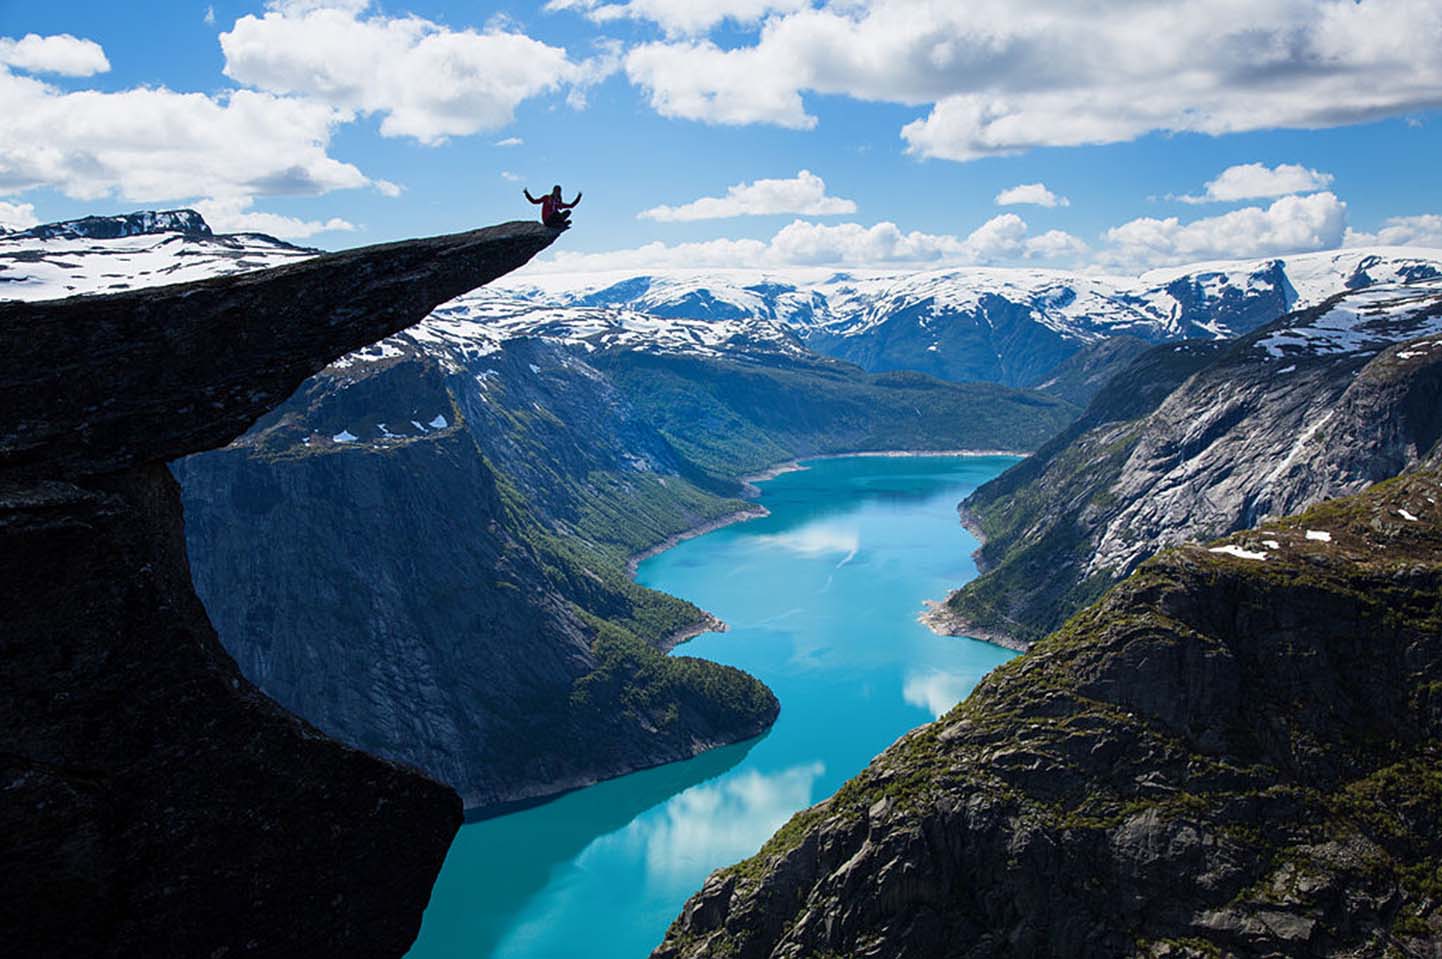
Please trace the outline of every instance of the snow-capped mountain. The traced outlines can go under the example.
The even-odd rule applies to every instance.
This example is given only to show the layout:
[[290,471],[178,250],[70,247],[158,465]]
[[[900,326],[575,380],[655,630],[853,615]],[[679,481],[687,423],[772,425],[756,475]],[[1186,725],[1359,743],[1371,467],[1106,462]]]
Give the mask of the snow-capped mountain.
[[[122,291],[133,288],[191,281],[296,262],[318,253],[260,234],[215,235],[196,211],[140,212],[120,217],[94,217],[41,226],[0,236],[0,299],[38,300]],[[540,337],[593,352],[618,349],[707,356],[760,354],[798,358],[814,356],[787,326],[735,310],[723,316],[692,315],[694,311],[645,311],[625,306],[584,303],[552,306],[481,290],[446,304],[420,325],[341,361],[346,363],[384,360],[415,349],[438,354],[444,362],[496,352],[505,341],[525,337]]]
[[[423,324],[354,358],[381,359],[412,346],[467,355],[495,351],[505,340],[532,335],[594,351],[625,350],[649,352],[803,357],[814,351],[878,371],[911,369],[958,381],[983,380],[1018,386],[1043,384],[1060,363],[1087,345],[1125,333],[1149,342],[1238,336],[1346,290],[1413,286],[1442,276],[1442,251],[1383,246],[1255,260],[1201,263],[1125,277],[1041,269],[976,267],[910,272],[804,268],[777,270],[672,270],[652,273],[520,274],[446,304]],[[0,236],[0,298],[41,299],[185,281],[295,261],[315,253],[260,234],[214,235],[199,214],[187,210],[69,221]]]
[[317,251],[298,247],[262,234],[214,235],[199,213],[189,210],[144,212],[114,217],[93,217],[38,226],[27,230],[0,235],[0,299],[41,300],[77,295],[101,294],[142,287],[179,283],[280,265],[313,256]]
[[985,379],[1016,385],[1034,385],[1080,346],[1123,333],[1156,342],[1174,339],[1234,337],[1345,290],[1392,283],[1407,284],[1442,275],[1442,251],[1401,248],[1343,250],[1259,260],[1206,263],[1151,271],[1137,277],[1089,276],[1072,271],[981,267],[913,272],[798,270],[677,270],[648,274],[614,273],[510,277],[488,296],[516,298],[539,305],[622,307],[654,315],[733,320],[762,319],[790,326],[807,346],[873,370],[917,369],[951,379]]

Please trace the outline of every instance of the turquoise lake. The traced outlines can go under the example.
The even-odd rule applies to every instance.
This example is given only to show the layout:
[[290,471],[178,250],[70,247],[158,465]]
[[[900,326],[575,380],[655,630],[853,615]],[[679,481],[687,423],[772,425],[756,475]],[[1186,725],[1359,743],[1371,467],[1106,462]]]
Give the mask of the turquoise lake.
[[760,484],[770,516],[705,533],[641,564],[638,581],[687,599],[727,621],[730,631],[698,637],[675,651],[740,666],[766,682],[782,702],[780,718],[767,735],[683,762],[614,779],[517,813],[465,825],[449,853],[409,959],[645,959],[689,896],[712,870],[749,856],[794,813],[826,797],[905,731],[938,716],[964,697],[982,676],[1014,654],[973,640],[936,636],[916,620],[924,599],[938,599],[976,574],[970,556],[977,544],[959,525],[954,507],[966,494],[1016,461],[1012,457],[925,457],[821,459]]

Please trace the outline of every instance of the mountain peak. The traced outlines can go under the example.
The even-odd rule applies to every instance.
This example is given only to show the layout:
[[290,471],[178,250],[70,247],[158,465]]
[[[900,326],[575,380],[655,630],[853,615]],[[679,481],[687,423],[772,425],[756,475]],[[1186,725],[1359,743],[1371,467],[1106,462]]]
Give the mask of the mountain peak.
[[6,235],[10,238],[25,238],[48,239],[61,237],[97,239],[112,239],[136,235],[173,232],[196,236],[210,237],[214,234],[199,212],[190,209],[164,211],[143,211],[113,216],[91,216],[41,225]]

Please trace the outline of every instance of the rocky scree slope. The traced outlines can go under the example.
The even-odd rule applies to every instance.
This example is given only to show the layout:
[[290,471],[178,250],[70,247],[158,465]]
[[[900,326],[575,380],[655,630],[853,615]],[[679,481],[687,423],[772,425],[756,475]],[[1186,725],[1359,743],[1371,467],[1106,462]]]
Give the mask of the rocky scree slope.
[[1378,286],[1332,298],[1317,307],[1291,315],[1224,347],[1157,346],[1098,395],[1083,418],[1031,459],[980,488],[962,504],[963,519],[984,538],[978,558],[984,574],[952,595],[932,616],[933,623],[948,631],[1023,645],[1043,635],[1164,546],[1224,534],[1398,474],[1427,455],[1442,434],[1442,283],[1427,281],[1402,286]]
[[164,461],[228,443],[334,358],[418,321],[435,305],[514,269],[551,243],[555,234],[537,224],[513,223],[474,232],[349,251],[271,270],[116,295],[0,305],[0,407],[8,412],[0,434],[0,639],[0,724],[7,736],[0,769],[0,867],[8,878],[0,914],[8,948],[26,956],[243,955],[399,956],[408,948],[462,810],[454,791],[413,771],[338,744],[283,710],[243,678],[221,646],[190,581],[178,488]]
[[1442,950],[1442,506],[1442,476],[1432,467],[1212,544],[1165,550],[1027,654],[999,667],[947,716],[906,735],[828,800],[796,816],[752,859],[714,874],[687,904],[654,957],[1035,957],[1424,956]]

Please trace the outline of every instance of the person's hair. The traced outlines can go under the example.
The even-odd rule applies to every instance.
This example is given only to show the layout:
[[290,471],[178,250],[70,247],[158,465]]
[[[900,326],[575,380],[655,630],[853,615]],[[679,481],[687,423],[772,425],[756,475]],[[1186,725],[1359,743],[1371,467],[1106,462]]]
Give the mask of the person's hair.
[[562,187],[558,184],[553,186],[552,193],[557,193],[561,192]]

